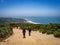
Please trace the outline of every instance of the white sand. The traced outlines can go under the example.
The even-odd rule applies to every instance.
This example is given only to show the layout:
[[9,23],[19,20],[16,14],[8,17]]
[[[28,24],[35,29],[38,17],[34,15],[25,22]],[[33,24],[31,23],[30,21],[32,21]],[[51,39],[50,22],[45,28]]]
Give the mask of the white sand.
[[40,33],[37,31],[32,31],[32,35],[30,36],[28,35],[28,31],[26,31],[26,37],[27,38],[23,39],[22,31],[23,30],[19,29],[14,28],[14,30],[13,28],[14,34],[7,39],[2,42],[0,42],[0,45],[60,45],[60,39],[58,38],[56,38],[52,35],[48,35]]

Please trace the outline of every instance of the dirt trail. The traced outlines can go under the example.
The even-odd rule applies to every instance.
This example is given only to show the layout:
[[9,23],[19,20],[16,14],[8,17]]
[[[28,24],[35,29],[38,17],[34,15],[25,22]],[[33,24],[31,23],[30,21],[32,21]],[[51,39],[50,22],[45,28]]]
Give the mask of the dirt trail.
[[40,33],[37,31],[32,31],[32,35],[30,36],[28,35],[28,31],[26,31],[26,38],[24,39],[22,34],[22,30],[20,29],[13,28],[15,29],[13,29],[14,33],[11,37],[10,37],[2,42],[0,42],[0,45],[60,45],[60,39],[53,37],[53,35],[48,35]]

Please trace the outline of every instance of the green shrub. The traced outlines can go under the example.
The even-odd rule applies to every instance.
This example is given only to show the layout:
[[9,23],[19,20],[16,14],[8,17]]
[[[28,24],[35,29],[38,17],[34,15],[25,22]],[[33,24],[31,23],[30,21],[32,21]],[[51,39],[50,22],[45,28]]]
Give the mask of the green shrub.
[[0,24],[0,42],[1,41],[7,38],[13,34],[13,30],[12,29],[9,25],[5,24],[1,24],[3,25]]
[[49,30],[47,30],[47,34],[53,34],[53,31]]
[[38,31],[43,33],[43,34],[47,32],[45,31],[47,30],[41,29]]
[[60,37],[60,29],[59,29],[55,31],[54,34],[55,37]]

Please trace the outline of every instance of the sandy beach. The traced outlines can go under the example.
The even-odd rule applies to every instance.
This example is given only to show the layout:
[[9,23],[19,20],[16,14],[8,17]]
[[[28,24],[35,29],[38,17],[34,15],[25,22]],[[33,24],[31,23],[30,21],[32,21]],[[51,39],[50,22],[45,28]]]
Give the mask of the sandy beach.
[[60,45],[60,39],[58,38],[56,38],[52,35],[48,35],[40,33],[38,32],[40,31],[32,31],[32,35],[30,36],[28,35],[28,31],[26,31],[26,38],[23,38],[22,31],[21,29],[13,28],[13,30],[14,34],[7,39],[1,42],[0,41],[0,45]]

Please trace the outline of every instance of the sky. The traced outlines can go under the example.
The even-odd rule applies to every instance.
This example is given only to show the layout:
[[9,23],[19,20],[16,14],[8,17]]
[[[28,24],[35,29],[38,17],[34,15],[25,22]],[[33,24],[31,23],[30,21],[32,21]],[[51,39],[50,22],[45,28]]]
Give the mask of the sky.
[[51,16],[55,17],[56,16],[60,16],[60,0],[0,0],[0,17],[4,17],[5,16],[9,17],[20,16],[50,16],[51,18]]

